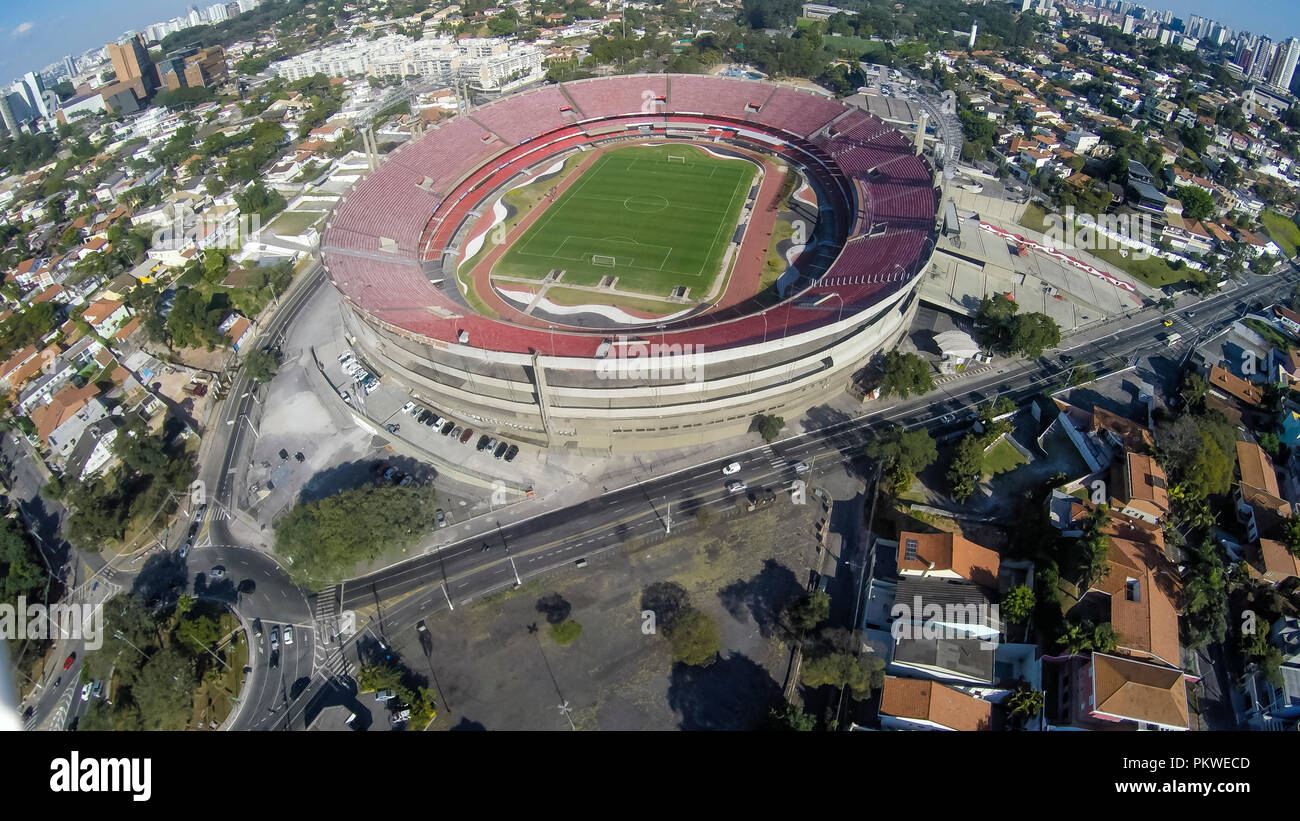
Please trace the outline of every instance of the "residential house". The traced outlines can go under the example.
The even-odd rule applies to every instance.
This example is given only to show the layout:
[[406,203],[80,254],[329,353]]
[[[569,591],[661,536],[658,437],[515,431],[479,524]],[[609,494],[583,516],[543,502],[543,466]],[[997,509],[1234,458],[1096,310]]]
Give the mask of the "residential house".
[[1260,669],[1250,669],[1240,678],[1239,687],[1245,703],[1242,719],[1245,727],[1255,730],[1294,730],[1300,728],[1300,621],[1293,617],[1285,617],[1277,620],[1270,628],[1270,642],[1283,653],[1279,671],[1279,681],[1270,682]]
[[[38,436],[56,456],[66,456],[89,424],[106,417],[107,412],[103,405],[95,398],[99,391],[98,387],[91,383],[80,388],[70,385],[55,393],[48,404],[34,409],[30,415]],[[92,403],[96,406],[86,410]]]
[[905,531],[900,533],[897,554],[897,568],[900,576],[947,579],[964,579],[991,589],[997,590],[1000,561],[997,553],[967,540],[959,534],[949,532],[926,534]]
[[1245,527],[1249,541],[1254,542],[1265,536],[1272,536],[1280,526],[1281,520],[1291,516],[1291,504],[1281,497],[1275,469],[1271,460],[1258,444],[1238,441],[1236,446],[1239,480],[1233,494],[1238,519]]
[[879,711],[882,730],[926,730],[975,731],[992,729],[992,705],[988,702],[937,682],[914,679],[887,677],[882,691]]
[[120,326],[130,315],[130,310],[125,304],[117,300],[105,299],[98,299],[86,307],[82,317],[98,334],[104,337],[111,337]]
[[221,324],[217,331],[230,340],[234,351],[238,352],[244,344],[253,338],[253,329],[251,321],[233,312]]
[[1300,558],[1291,553],[1283,542],[1262,537],[1246,551],[1246,561],[1252,576],[1277,586],[1292,577],[1300,578]]
[[1221,399],[1225,399],[1230,396],[1251,407],[1259,407],[1263,400],[1263,391],[1259,386],[1237,376],[1220,366],[1214,365],[1209,369],[1208,379],[1211,394],[1216,395]]
[[1128,451],[1112,466],[1112,506],[1125,516],[1154,525],[1161,524],[1170,511],[1166,474],[1151,456]]
[[1111,654],[1094,653],[1087,655],[1044,659],[1045,706],[1050,726],[1095,730],[1189,730],[1190,721],[1185,674],[1179,669]]

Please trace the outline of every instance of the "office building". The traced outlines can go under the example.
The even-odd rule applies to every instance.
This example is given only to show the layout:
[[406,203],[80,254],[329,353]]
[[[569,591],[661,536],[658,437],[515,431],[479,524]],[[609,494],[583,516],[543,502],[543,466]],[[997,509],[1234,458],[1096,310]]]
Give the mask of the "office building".
[[145,97],[150,95],[158,88],[156,68],[150,58],[143,34],[137,34],[118,43],[112,43],[107,46],[108,55],[117,76],[117,83],[129,84],[139,79],[145,90]]

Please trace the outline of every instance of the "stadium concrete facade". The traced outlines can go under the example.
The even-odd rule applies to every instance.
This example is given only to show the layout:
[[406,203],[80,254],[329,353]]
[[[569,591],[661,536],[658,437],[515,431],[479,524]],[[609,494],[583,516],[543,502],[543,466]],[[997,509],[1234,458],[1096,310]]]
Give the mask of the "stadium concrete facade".
[[[897,344],[915,316],[917,285],[934,249],[938,200],[934,172],[909,139],[865,112],[823,95],[758,81],[681,75],[641,75],[548,86],[502,99],[457,117],[395,151],[339,201],[321,239],[324,265],[344,299],[344,324],[349,342],[374,370],[407,386],[424,402],[468,425],[542,447],[633,451],[686,446],[744,432],[760,412],[791,418],[845,390],[851,376],[876,353]],[[796,171],[816,210],[816,226],[786,276],[775,286],[737,304],[698,306],[669,317],[617,322],[593,312],[576,316],[529,310],[494,299],[491,279],[467,283],[457,273],[484,208],[500,192],[564,157],[605,144],[680,140],[769,156]],[[744,215],[732,242],[739,243],[747,226]]]

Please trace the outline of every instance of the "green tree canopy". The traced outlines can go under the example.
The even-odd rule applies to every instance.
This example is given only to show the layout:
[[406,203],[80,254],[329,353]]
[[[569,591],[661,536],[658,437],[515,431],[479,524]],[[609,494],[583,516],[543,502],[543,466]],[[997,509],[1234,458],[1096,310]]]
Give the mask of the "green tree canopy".
[[349,574],[359,562],[372,560],[385,553],[414,546],[428,530],[433,519],[435,495],[432,489],[423,487],[369,486],[345,490],[322,499],[298,504],[275,526],[275,549],[289,564],[290,575],[297,581],[320,585],[335,583]]
[[891,350],[885,355],[882,368],[883,376],[881,387],[882,395],[895,395],[905,398],[913,394],[925,394],[934,388],[930,365],[919,355],[912,353],[902,353],[896,350]]
[[690,610],[675,617],[670,629],[665,631],[672,650],[672,657],[674,661],[696,666],[709,666],[717,657],[721,644],[720,629],[714,620],[699,610]]

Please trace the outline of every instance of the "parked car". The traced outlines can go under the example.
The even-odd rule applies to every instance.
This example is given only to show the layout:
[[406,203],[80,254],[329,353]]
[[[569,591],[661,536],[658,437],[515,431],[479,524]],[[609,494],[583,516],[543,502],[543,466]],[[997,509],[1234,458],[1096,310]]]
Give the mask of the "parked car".
[[494,450],[498,444],[498,440],[490,437],[484,449],[490,451]]
[[283,637],[285,646],[289,646],[293,644],[293,627],[287,624],[284,629]]
[[91,692],[92,698],[101,698],[103,694],[103,680],[94,680]]
[[445,513],[442,509],[436,509],[435,515],[436,523],[438,528],[445,528],[447,525],[447,521]]
[[461,433],[462,435],[463,428],[459,426],[455,426],[452,430],[450,434],[451,437],[457,440],[459,440]]
[[346,402],[350,400],[351,396],[349,391],[345,390],[340,392],[340,398]]
[[388,689],[378,690],[375,695],[375,701],[381,703],[386,702],[396,697],[395,691]]
[[254,637],[259,641],[263,638],[262,624],[260,619],[254,619],[253,624]]
[[88,701],[92,690],[92,684],[88,682],[81,688],[80,700],[84,702]]
[[182,546],[179,552],[179,558],[184,559],[186,558],[193,544],[193,539],[191,538],[186,541]]
[[416,406],[414,402],[409,401],[404,404],[402,408],[402,413],[410,414],[415,410]]
[[364,391],[367,395],[371,394],[374,390],[378,388],[380,383],[378,381],[374,381],[369,383],[365,386]]
[[390,423],[385,425],[386,430],[391,433],[397,433],[400,429],[400,425]]
[[480,436],[476,446],[477,450],[481,451],[486,449],[491,441],[488,435],[484,434]]
[[499,443],[494,452],[494,457],[499,459],[503,457],[509,446],[507,442],[503,441]]
[[738,462],[733,462],[721,468],[724,475],[731,475],[741,471],[741,464]]
[[472,437],[474,433],[473,429],[469,428],[465,428],[462,433],[459,440],[461,444],[466,444]]
[[423,633],[427,632],[427,628],[426,624],[424,620],[421,620],[416,624],[418,632]]
[[414,477],[410,475],[405,475],[398,483],[399,487],[404,487],[408,486],[414,482]]
[[504,455],[505,461],[510,462],[517,456],[519,449],[517,445],[512,444],[507,450]]
[[272,651],[277,651],[279,648],[279,626],[273,626],[270,633],[270,646]]
[[455,426],[454,422],[450,421],[446,421],[442,427],[440,431],[441,435],[445,436],[450,434],[454,430]]
[[427,425],[431,424],[435,416],[426,409],[421,410],[416,418],[419,423]]

